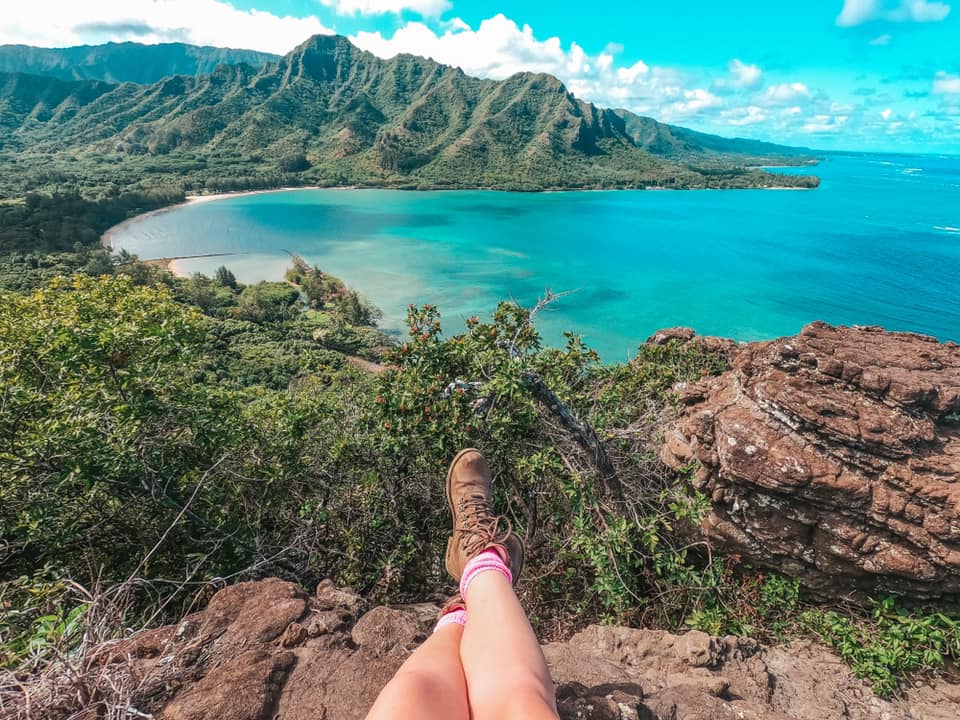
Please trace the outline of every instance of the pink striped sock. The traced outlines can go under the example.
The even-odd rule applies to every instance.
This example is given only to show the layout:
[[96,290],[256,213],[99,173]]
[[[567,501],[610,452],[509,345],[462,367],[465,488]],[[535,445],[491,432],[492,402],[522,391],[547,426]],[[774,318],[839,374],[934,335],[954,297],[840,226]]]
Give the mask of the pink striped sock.
[[466,600],[468,587],[475,577],[483,572],[494,571],[501,573],[512,586],[512,573],[497,550],[491,548],[478,554],[468,561],[464,568],[460,583],[461,596]]
[[440,617],[434,629],[433,633],[448,625],[454,624],[462,626],[466,625],[466,611],[461,609],[449,612]]

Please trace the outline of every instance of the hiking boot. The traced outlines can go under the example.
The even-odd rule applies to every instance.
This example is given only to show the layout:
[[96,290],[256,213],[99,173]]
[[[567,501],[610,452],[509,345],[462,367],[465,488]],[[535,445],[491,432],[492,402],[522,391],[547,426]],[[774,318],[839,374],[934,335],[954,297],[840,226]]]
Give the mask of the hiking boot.
[[447,475],[446,494],[452,517],[453,530],[447,548],[445,561],[446,569],[456,582],[460,581],[465,566],[474,556],[487,549],[496,549],[510,568],[514,584],[518,581],[523,566],[524,550],[522,541],[512,530],[512,526],[508,518],[493,514],[492,478],[489,466],[482,454],[476,449],[469,448],[458,453],[451,464]]
[[438,620],[446,615],[459,610],[466,610],[466,605],[461,595],[458,591],[448,599],[439,612],[437,618]]

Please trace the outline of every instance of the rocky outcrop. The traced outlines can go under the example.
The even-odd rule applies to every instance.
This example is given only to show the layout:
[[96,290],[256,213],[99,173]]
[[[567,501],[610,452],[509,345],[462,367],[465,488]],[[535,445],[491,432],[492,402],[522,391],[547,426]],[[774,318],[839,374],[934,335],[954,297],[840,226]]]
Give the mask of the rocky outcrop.
[[853,596],[881,592],[909,593],[916,598],[960,592],[960,347],[921,335],[888,332],[872,327],[836,327],[814,322],[795,337],[735,346],[697,338],[676,329],[660,332],[649,341],[706,342],[729,353],[732,369],[718,377],[709,378],[683,389],[680,419],[667,432],[661,458],[676,469],[696,463],[695,485],[712,499],[712,510],[702,527],[715,548],[802,579],[808,587],[831,596]]
[[[294,585],[276,579],[234,585],[215,594],[206,609],[183,619],[179,624],[139,633],[123,641],[102,645],[85,663],[87,677],[102,685],[84,686],[80,676],[69,677],[63,703],[42,704],[52,693],[34,687],[24,713],[0,703],[0,717],[88,718],[101,717],[147,717],[164,720],[361,720],[393,673],[430,632],[438,607],[431,604],[367,608],[360,597],[324,581],[311,598]],[[568,641],[543,646],[556,686],[562,720],[700,720],[730,718],[782,720],[808,718],[947,720],[958,716],[960,687],[942,681],[912,688],[905,700],[892,704],[876,698],[865,684],[853,678],[840,659],[820,647],[801,643],[788,650],[763,648],[753,641],[736,637],[716,638],[696,630],[679,636],[657,631],[591,625]]]

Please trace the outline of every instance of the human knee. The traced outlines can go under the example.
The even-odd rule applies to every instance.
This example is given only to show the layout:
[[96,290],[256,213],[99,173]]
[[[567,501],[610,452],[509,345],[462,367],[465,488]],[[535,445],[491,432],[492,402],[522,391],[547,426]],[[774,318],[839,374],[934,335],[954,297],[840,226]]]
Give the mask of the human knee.
[[418,670],[406,670],[401,668],[381,692],[366,720],[396,720],[402,718],[413,720],[433,720],[438,717],[466,717],[467,710],[466,697],[455,697],[456,690],[444,677],[433,672]]

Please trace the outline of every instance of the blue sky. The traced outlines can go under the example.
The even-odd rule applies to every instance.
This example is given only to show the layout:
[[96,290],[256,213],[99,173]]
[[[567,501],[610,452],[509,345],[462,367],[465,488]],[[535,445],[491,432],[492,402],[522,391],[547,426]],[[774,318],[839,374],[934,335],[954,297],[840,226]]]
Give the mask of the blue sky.
[[547,71],[561,78],[578,96],[605,106],[620,107],[699,130],[827,149],[960,153],[960,9],[943,0],[810,0],[803,2],[688,0],[620,3],[498,2],[487,0],[94,0],[74,3],[61,0],[7,0],[0,22],[0,42],[58,46],[116,40],[179,41],[286,52],[313,33],[343,33],[360,46],[383,57],[408,51],[461,67],[471,74],[499,79],[519,70]]

